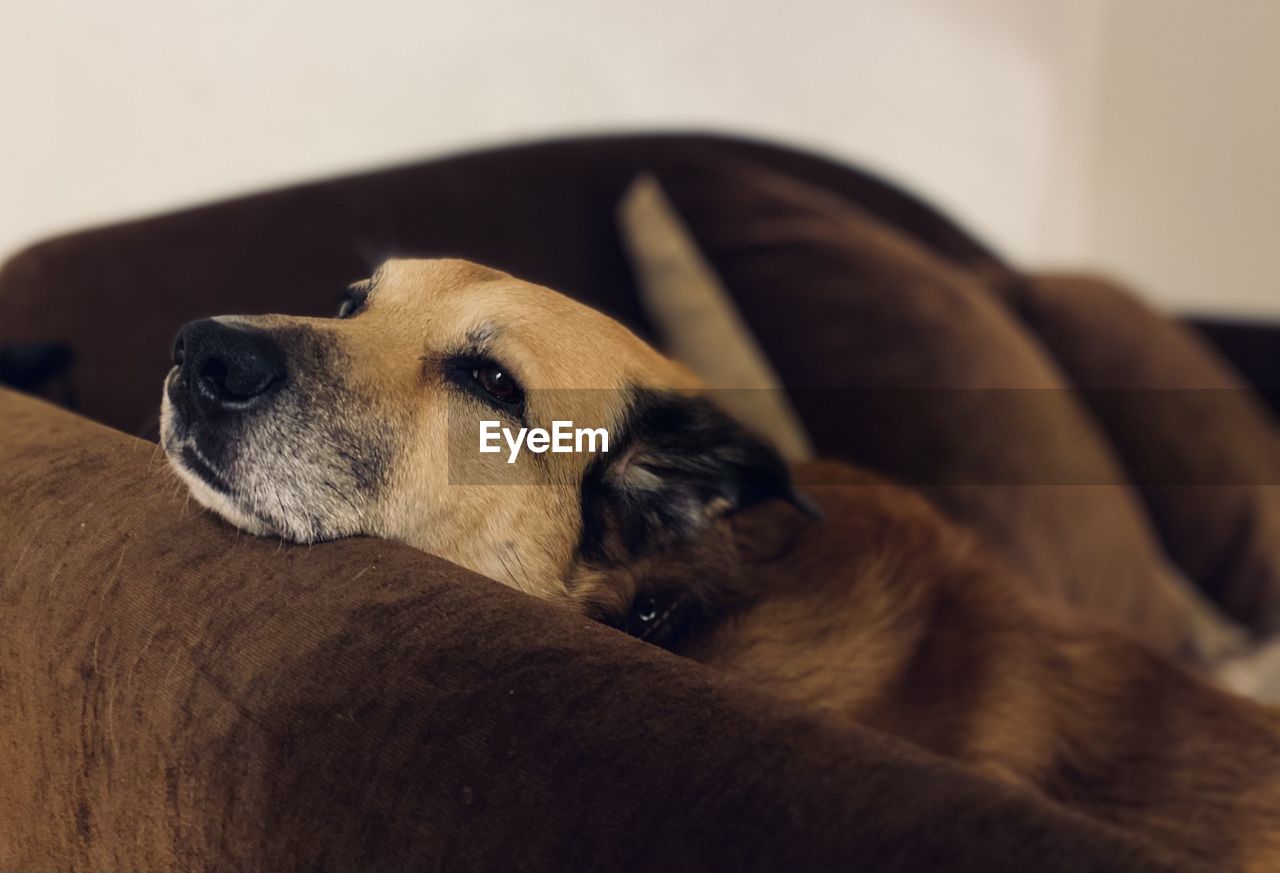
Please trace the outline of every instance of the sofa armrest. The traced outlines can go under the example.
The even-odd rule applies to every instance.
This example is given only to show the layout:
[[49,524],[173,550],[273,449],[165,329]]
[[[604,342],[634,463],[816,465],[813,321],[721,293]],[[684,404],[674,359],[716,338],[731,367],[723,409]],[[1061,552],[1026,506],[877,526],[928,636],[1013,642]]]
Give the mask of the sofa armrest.
[[1280,320],[1249,320],[1190,315],[1184,321],[1204,337],[1267,402],[1275,416],[1280,420]]
[[406,547],[368,539],[297,548],[240,534],[189,505],[155,447],[12,392],[0,392],[0,758],[5,774],[0,800],[0,868],[40,870],[575,870],[784,869],[1184,870],[1148,845],[870,732],[841,732],[677,657]]
[[158,385],[169,365],[168,350],[177,328],[193,318],[226,313],[283,312],[300,315],[332,315],[339,292],[390,256],[461,256],[558,289],[643,330],[645,323],[612,221],[619,197],[638,172],[737,155],[765,163],[849,198],[953,261],[989,271],[1002,270],[993,255],[947,218],[913,196],[852,167],[782,146],[718,135],[652,133],[593,136],[499,148],[274,190],[197,208],[70,234],[36,244],[0,266],[0,343],[60,342],[78,357],[71,381],[82,412],[131,433],[145,432],[154,412]]

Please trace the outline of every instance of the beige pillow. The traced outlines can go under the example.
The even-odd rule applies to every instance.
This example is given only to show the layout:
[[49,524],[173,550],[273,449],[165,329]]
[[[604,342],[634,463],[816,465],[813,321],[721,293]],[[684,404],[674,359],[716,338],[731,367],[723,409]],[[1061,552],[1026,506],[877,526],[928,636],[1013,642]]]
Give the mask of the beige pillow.
[[770,441],[789,462],[812,459],[814,453],[807,431],[793,410],[779,378],[722,283],[692,241],[687,229],[655,179],[648,174],[637,177],[624,195],[618,208],[618,223],[637,281],[641,304],[659,334],[661,344],[669,355],[686,366],[712,391],[713,400],[736,419]]

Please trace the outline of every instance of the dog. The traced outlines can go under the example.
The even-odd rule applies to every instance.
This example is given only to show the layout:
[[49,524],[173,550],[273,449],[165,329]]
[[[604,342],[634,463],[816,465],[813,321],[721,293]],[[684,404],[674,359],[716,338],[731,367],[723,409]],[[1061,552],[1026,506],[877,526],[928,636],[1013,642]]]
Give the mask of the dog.
[[[837,720],[883,731],[1225,869],[1280,870],[1280,713],[1214,687],[1111,629],[1094,627],[1031,600],[1014,574],[914,493],[843,466],[822,463],[790,471],[774,449],[719,410],[691,374],[608,317],[549,290],[461,260],[392,260],[348,292],[335,319],[226,316],[194,322],[179,331],[162,397],[161,436],[166,456],[198,502],[241,529],[303,543],[360,534],[401,541],[720,669]],[[586,450],[481,451],[483,429],[532,433],[566,421],[610,438]]]

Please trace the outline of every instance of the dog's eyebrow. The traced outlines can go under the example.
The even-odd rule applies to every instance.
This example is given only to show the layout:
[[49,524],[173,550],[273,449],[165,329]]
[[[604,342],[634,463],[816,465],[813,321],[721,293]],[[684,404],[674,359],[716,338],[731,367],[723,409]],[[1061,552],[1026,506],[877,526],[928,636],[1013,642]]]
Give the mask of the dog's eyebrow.
[[500,333],[499,328],[492,324],[486,323],[471,329],[467,332],[466,337],[467,343],[474,348],[479,349],[486,349]]
[[447,351],[427,349],[419,358],[423,363],[437,365],[451,360],[490,359],[494,356],[494,341],[501,333],[501,329],[491,323],[484,323],[467,331],[460,344]]

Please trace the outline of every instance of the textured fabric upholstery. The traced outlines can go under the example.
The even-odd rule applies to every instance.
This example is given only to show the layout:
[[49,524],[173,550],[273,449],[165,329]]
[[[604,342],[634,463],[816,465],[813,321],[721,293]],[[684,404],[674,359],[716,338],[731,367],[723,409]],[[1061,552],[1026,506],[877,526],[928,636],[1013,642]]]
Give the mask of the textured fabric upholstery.
[[836,732],[687,661],[405,547],[367,539],[295,549],[240,534],[190,506],[151,445],[10,392],[0,391],[0,640],[0,757],[5,773],[0,799],[0,870],[163,870],[815,870],[1185,870],[1150,847],[869,732]]
[[1158,312],[1115,283],[1097,277],[1061,275],[1033,276],[1011,302],[1069,375],[1126,465],[1170,554],[1179,565],[1236,618],[1264,633],[1280,629],[1280,429],[1271,413],[1243,380],[1194,332]]

